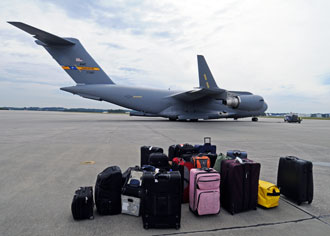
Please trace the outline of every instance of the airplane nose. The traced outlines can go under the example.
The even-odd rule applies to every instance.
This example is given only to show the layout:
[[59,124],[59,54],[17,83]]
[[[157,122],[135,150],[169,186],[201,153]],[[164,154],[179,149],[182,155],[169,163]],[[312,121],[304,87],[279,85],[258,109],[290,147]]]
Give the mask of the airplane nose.
[[268,106],[266,102],[264,102],[263,109],[265,112],[268,108]]

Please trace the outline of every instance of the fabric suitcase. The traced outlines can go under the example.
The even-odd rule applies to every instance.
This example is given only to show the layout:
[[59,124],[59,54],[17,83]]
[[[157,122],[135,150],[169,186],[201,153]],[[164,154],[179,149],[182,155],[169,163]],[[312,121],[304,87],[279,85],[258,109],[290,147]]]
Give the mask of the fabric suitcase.
[[143,146],[139,149],[141,150],[140,165],[142,167],[143,165],[147,165],[148,163],[149,155],[152,153],[163,153],[163,149],[159,147],[147,146]]
[[168,169],[169,167],[169,160],[166,154],[162,153],[151,153],[149,157],[149,162],[148,164],[160,169]]
[[258,197],[258,185],[260,170],[260,164],[252,161],[248,159],[231,159],[229,160],[223,160],[221,166],[221,194],[222,192],[221,200],[221,204],[226,210],[232,214],[253,209],[256,209]]
[[87,219],[94,219],[93,211],[94,205],[93,194],[93,190],[91,186],[89,187],[81,187],[77,190],[75,191],[75,195],[74,195],[71,207],[72,214],[74,219],[76,220]]
[[198,215],[205,215],[218,214],[220,211],[220,174],[213,169],[209,168],[201,169],[197,169],[193,168],[190,172],[189,203],[189,207],[191,211]]
[[194,168],[210,168],[210,158],[206,156],[194,156],[192,160]]
[[169,147],[168,155],[170,161],[175,157],[181,157],[185,159],[186,160],[188,160],[189,157],[190,159],[192,155],[197,153],[195,147],[187,143],[186,144],[182,144],[172,145]]
[[227,156],[233,159],[236,159],[234,158],[238,157],[242,159],[246,159],[247,157],[247,152],[238,150],[231,150],[227,151]]
[[189,162],[186,161],[181,158],[173,158],[173,164],[177,165],[177,169],[180,173],[181,177],[182,197],[182,203],[188,203],[189,201],[189,187],[190,171],[193,167],[193,163]]
[[277,185],[280,189],[281,193],[287,197],[297,202],[298,205],[306,201],[310,204],[313,199],[313,174],[312,169],[313,167],[312,162],[300,159],[296,157],[292,156],[285,157],[281,157],[279,161],[277,180]]
[[145,190],[145,194],[142,201],[143,205],[142,210],[142,215],[143,225],[145,229],[152,228],[173,228],[180,229],[181,211],[181,177],[179,171],[173,171],[165,172],[167,171],[155,174],[154,172],[144,172],[143,177],[143,186]]
[[134,196],[121,195],[122,205],[122,212],[123,214],[127,214],[135,216],[140,216],[140,208],[141,200],[140,198],[132,197]]
[[[131,196],[139,198],[141,198],[143,193],[142,182],[142,178],[143,172],[141,168],[137,167],[131,168],[132,167],[128,168],[129,173],[126,177],[125,183],[122,188],[122,194],[124,195]],[[123,175],[125,174],[126,176],[126,173],[127,172],[125,171]]]
[[216,154],[216,145],[212,145],[211,142],[211,138],[209,137],[204,137],[204,144],[202,145],[195,145],[194,148],[195,148],[197,153],[211,153]]
[[121,190],[122,176],[121,169],[117,166],[112,166],[107,168],[99,174],[98,174],[95,186],[95,201],[97,210],[99,214],[104,215],[112,215],[121,213]]
[[258,194],[258,205],[259,205],[266,208],[270,208],[278,206],[279,202],[280,195],[280,191],[278,187],[274,184],[266,181],[260,180],[259,179]]
[[227,156],[221,153],[220,153],[216,160],[214,165],[213,168],[220,173],[221,173],[221,164],[223,160],[225,160],[232,159]]

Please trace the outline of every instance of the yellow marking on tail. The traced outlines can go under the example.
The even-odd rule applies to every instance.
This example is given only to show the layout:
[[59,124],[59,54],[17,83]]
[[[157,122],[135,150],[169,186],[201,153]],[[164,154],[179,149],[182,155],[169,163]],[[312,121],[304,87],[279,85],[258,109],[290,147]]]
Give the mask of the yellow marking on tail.
[[207,88],[210,88],[209,83],[207,81],[206,84]]
[[207,77],[205,73],[204,76],[205,81],[207,81]]

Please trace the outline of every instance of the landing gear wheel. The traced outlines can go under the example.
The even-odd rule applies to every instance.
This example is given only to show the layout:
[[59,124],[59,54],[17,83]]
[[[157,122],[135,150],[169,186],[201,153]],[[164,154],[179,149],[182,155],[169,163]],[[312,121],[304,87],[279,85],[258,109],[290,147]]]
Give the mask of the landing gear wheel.
[[198,119],[190,119],[190,122],[198,122]]
[[169,118],[169,121],[176,121],[178,119],[174,118]]
[[257,122],[258,120],[258,118],[256,117],[252,117],[251,121],[252,119],[252,122]]
[[238,118],[234,118],[234,120],[238,120]]

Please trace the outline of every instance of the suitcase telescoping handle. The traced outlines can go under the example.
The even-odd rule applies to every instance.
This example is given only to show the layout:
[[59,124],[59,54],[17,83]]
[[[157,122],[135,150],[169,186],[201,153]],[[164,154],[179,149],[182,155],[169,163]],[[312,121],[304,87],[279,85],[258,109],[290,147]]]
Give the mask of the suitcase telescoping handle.
[[204,144],[211,144],[211,137],[204,137]]

